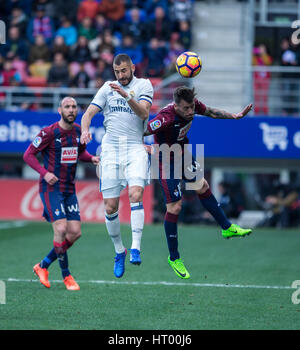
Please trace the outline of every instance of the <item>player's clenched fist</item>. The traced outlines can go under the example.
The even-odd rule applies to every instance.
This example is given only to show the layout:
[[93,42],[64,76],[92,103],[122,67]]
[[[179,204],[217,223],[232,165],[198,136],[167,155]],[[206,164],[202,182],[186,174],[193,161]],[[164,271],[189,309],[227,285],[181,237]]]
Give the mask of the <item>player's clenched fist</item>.
[[58,180],[58,179],[53,173],[49,172],[47,172],[44,177],[45,181],[50,185],[54,185]]

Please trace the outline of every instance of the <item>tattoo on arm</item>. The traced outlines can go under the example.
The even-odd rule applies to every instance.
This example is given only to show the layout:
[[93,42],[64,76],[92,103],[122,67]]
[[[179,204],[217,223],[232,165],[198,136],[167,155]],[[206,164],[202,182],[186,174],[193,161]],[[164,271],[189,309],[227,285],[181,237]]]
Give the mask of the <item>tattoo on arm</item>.
[[204,115],[212,118],[219,119],[232,119],[232,113],[227,112],[223,110],[218,109],[216,108],[206,107],[205,113]]

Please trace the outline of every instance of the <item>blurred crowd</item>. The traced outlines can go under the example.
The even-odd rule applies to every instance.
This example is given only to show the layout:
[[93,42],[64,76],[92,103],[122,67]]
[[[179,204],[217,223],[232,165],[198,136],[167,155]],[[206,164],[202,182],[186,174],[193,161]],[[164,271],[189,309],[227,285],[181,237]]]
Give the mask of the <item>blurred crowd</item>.
[[130,55],[136,67],[136,75],[151,78],[162,78],[175,71],[175,58],[182,52],[190,48],[192,39],[191,22],[193,0],[50,0],[0,0],[0,19],[6,23],[6,45],[0,45],[0,85],[5,86],[91,87],[99,88],[107,80],[115,78],[111,66],[114,55],[122,52]]
[[291,37],[288,36],[281,38],[279,54],[277,55],[271,55],[269,49],[265,43],[260,43],[253,48],[252,65],[266,68],[261,71],[254,71],[253,76],[254,106],[254,114],[259,115],[269,115],[269,105],[270,107],[269,94],[270,86],[273,77],[280,78],[280,96],[282,107],[280,114],[286,116],[299,116],[299,104],[300,86],[298,81],[300,74],[296,72],[283,72],[279,73],[279,76],[268,71],[267,67],[273,64],[283,67],[300,68],[300,47],[292,42]]
[[[227,217],[236,222],[241,218],[246,209],[256,212],[260,212],[258,218],[251,217],[251,225],[257,227],[273,227],[281,229],[291,227],[300,227],[300,172],[290,172],[291,178],[289,183],[281,182],[278,174],[256,174],[248,175],[248,178],[252,184],[251,196],[247,195],[245,179],[233,173],[226,173],[226,180],[219,182],[216,190],[216,194],[220,205]],[[179,222],[186,224],[198,224],[215,225],[215,220],[203,207],[194,191],[185,190],[184,184],[182,187],[182,210],[179,217]],[[164,221],[165,206],[158,182],[153,182],[155,191],[153,221],[160,222]],[[208,178],[211,174],[210,171],[207,172]]]

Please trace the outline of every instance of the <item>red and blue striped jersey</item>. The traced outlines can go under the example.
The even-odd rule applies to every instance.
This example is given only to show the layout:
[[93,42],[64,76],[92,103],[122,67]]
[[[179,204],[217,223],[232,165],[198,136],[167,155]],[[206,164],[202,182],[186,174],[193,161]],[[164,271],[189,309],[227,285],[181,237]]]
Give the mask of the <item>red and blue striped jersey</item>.
[[[60,127],[58,122],[57,122],[47,127],[43,128],[26,150],[26,162],[40,173],[39,187],[41,192],[58,191],[64,193],[75,193],[75,183],[74,183],[78,159],[81,153],[85,152],[86,146],[80,143],[81,129],[78,124],[74,123],[72,130],[65,130]],[[37,168],[36,164],[32,164],[29,155],[36,155],[41,152],[44,167]],[[59,180],[52,186],[47,183],[43,178],[47,172],[53,173]]]
[[[147,127],[149,133],[154,134],[154,139],[156,144],[167,144],[171,146],[176,143],[180,144],[182,146],[188,142],[187,134],[192,124],[192,120],[190,121],[184,119],[176,114],[174,106],[174,103],[168,105],[161,110],[159,112],[155,118],[148,122]],[[203,115],[205,113],[206,107],[205,105],[196,99],[195,100],[195,114]]]

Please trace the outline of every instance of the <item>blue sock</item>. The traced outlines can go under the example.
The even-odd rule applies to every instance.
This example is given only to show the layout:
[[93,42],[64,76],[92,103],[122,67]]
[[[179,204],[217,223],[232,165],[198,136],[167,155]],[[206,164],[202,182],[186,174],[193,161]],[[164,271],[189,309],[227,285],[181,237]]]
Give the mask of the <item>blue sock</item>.
[[168,212],[166,212],[164,223],[165,232],[169,251],[170,255],[170,259],[173,261],[179,258],[180,256],[178,250],[178,244],[177,225],[178,215],[175,215]]
[[63,279],[64,278],[69,275],[70,275],[70,272],[68,268],[68,256],[66,251],[65,253],[59,254],[57,256],[61,270],[62,274]]
[[62,274],[63,278],[71,274],[68,268],[68,263],[67,246],[68,246],[66,241],[59,243],[54,241],[54,248],[58,259]]
[[224,230],[228,229],[231,225],[231,223],[226,216],[216,199],[209,189],[204,193],[199,195],[198,196],[202,204],[207,211],[213,216],[216,221]]
[[54,248],[52,248],[46,257],[42,260],[40,264],[41,268],[46,268],[47,270],[51,263],[53,262],[57,259],[57,255]]

